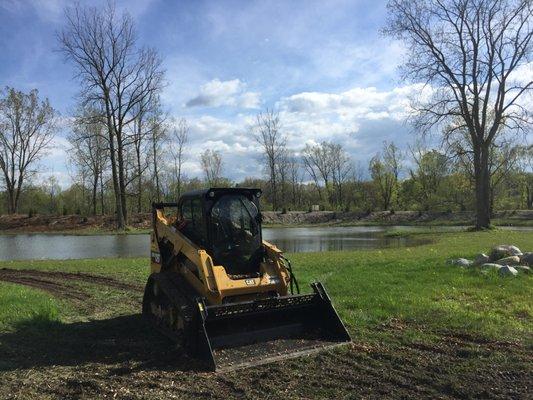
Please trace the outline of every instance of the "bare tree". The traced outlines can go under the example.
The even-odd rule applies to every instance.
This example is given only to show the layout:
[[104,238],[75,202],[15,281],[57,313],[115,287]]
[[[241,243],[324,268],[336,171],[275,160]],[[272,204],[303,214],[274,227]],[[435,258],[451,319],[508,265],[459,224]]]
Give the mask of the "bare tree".
[[[171,152],[173,160],[173,169],[174,179],[176,183],[176,198],[179,198],[181,195],[183,182],[182,181],[183,174],[182,169],[185,158],[185,149],[189,139],[189,127],[186,120],[183,118],[179,120],[177,127],[173,130],[171,138],[172,141],[171,146]],[[203,157],[202,162],[203,164]]]
[[288,149],[284,147],[280,151],[277,166],[277,172],[279,191],[279,202],[283,205],[283,209],[286,210],[287,200],[287,190],[289,171],[289,161],[290,153]]
[[323,184],[327,194],[326,200],[338,205],[342,202],[342,192],[343,186],[348,177],[351,168],[350,159],[341,144],[325,141],[316,145],[307,145],[302,152],[302,155],[305,168],[314,181],[320,196],[322,200],[321,184]]
[[281,130],[281,123],[278,113],[268,109],[257,115],[255,124],[252,128],[252,134],[256,141],[262,148],[264,156],[271,194],[272,205],[275,211],[279,208],[278,200],[279,184],[279,168],[280,158],[283,156],[286,143],[286,139]]
[[341,205],[343,201],[343,187],[348,178],[351,171],[351,160],[349,156],[343,148],[341,144],[330,143],[328,146],[330,155],[332,181],[335,192],[335,202],[337,205]]
[[476,212],[476,227],[481,228],[490,226],[490,182],[489,161],[492,144],[506,129],[522,129],[530,120],[530,111],[521,101],[533,88],[533,82],[518,71],[532,59],[533,33],[532,24],[533,6],[531,0],[392,0],[388,3],[389,21],[385,33],[400,39],[406,43],[410,51],[403,75],[415,82],[422,82],[430,85],[431,95],[420,97],[414,104],[417,115],[416,125],[423,130],[444,125],[452,126],[444,131],[444,141],[452,140],[455,134],[465,129],[470,138],[468,150],[472,155],[475,184]]
[[320,199],[323,200],[329,201],[329,195],[325,200],[323,197],[321,188],[322,184],[328,194],[329,192],[331,177],[331,169],[330,156],[328,151],[327,142],[315,145],[306,145],[302,152],[302,157],[305,168],[315,183]]
[[168,130],[167,124],[165,122],[165,118],[162,113],[156,112],[151,119],[150,123],[151,125],[151,138],[150,136],[152,162],[153,178],[155,182],[156,195],[155,197],[158,202],[161,201],[161,195],[162,195],[159,160],[164,158],[165,151],[163,147],[167,140]]
[[394,195],[398,185],[398,180],[401,167],[402,156],[400,151],[392,142],[390,143],[384,142],[382,153],[379,153],[371,159],[369,169],[372,178],[380,196],[382,201],[382,206],[384,210],[389,209],[393,202]]
[[201,158],[201,162],[202,168],[204,172],[205,178],[210,187],[214,187],[218,185],[221,180],[222,164],[222,158],[219,152],[214,150],[207,149],[202,153]]
[[[136,182],[136,193],[134,193],[137,199],[137,213],[142,212],[143,180],[144,173],[149,167],[150,161],[149,152],[153,150],[155,130],[157,130],[160,123],[157,119],[160,115],[158,102],[155,98],[152,103],[139,103],[133,107],[133,114],[136,115],[131,127],[131,131],[126,133],[124,144],[127,146],[131,144],[134,149],[134,156],[135,160],[134,164],[132,180]],[[155,167],[157,171],[157,159],[153,159]]]
[[291,199],[293,207],[297,207],[301,205],[301,186],[303,177],[300,162],[298,158],[293,152],[289,152],[287,156],[288,179],[290,183],[291,191]]
[[122,230],[127,223],[125,161],[125,128],[137,118],[138,105],[151,103],[161,90],[163,77],[160,59],[154,49],[139,48],[133,22],[129,14],[117,15],[113,4],[109,3],[105,8],[84,7],[77,5],[65,11],[66,26],[59,35],[59,41],[66,58],[77,66],[77,74],[82,84],[81,96],[84,104],[100,110],[105,117],[108,134],[111,168],[117,215],[117,227]]
[[86,174],[90,175],[91,183],[91,202],[92,214],[96,216],[97,210],[97,197],[99,186],[100,188],[102,214],[104,213],[103,198],[103,174],[104,170],[107,166],[108,156],[108,146],[107,139],[105,135],[105,127],[98,115],[94,115],[94,110],[81,110],[80,114],[75,118],[72,132],[68,138],[71,148],[69,152],[69,157],[72,163],[76,165],[78,169]]
[[27,94],[12,88],[7,87],[0,99],[0,167],[3,173],[3,179],[6,189],[8,202],[7,207],[9,213],[17,213],[19,202],[24,183],[28,181],[34,173],[36,164],[46,152],[49,147],[55,131],[56,112],[51,106],[47,98],[41,102],[37,90],[32,90]]

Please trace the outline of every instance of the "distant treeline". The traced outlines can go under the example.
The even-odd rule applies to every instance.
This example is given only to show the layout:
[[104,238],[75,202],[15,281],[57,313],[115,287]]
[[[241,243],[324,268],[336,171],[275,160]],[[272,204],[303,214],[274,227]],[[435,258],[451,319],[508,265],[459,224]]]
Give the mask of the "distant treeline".
[[[374,157],[368,167],[371,177],[362,178],[364,169],[353,167],[342,180],[325,184],[323,178],[317,176],[317,182],[310,182],[303,157],[296,164],[298,180],[279,179],[274,194],[270,180],[254,178],[248,178],[240,182],[234,182],[219,176],[213,181],[196,178],[190,179],[182,177],[179,185],[171,171],[162,171],[157,189],[153,173],[146,172],[140,185],[133,186],[127,197],[128,213],[149,212],[152,200],[175,201],[180,193],[208,186],[231,186],[258,187],[263,190],[262,206],[266,210],[272,210],[274,198],[277,203],[276,210],[310,210],[313,205],[319,205],[321,210],[358,211],[399,210],[465,211],[475,209],[472,179],[459,162],[450,162],[445,155],[434,150],[424,152],[421,156],[415,155],[414,169],[404,169],[399,162],[381,154]],[[19,213],[64,215],[71,214],[90,215],[95,214],[114,214],[116,204],[112,184],[104,174],[103,184],[99,185],[94,197],[90,177],[82,174],[80,180],[63,191],[53,176],[42,185],[30,185],[21,193]],[[503,168],[493,175],[491,203],[493,210],[533,209],[533,173],[522,168],[525,164],[516,159],[509,168]],[[0,213],[7,213],[7,194],[0,191]],[[403,180],[398,176],[407,176]],[[393,165],[399,167],[394,171]]]

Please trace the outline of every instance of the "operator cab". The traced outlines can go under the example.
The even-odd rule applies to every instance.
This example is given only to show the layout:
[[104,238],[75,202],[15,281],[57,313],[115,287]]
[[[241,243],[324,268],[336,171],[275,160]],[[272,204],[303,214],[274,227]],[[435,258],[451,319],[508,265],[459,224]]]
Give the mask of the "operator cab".
[[184,194],[180,200],[179,209],[181,216],[181,230],[190,240],[201,248],[205,249],[212,255],[215,265],[223,265],[230,276],[243,276],[258,275],[260,264],[264,257],[264,250],[262,245],[261,224],[261,215],[259,209],[259,198],[262,192],[258,189],[234,188],[213,188]]

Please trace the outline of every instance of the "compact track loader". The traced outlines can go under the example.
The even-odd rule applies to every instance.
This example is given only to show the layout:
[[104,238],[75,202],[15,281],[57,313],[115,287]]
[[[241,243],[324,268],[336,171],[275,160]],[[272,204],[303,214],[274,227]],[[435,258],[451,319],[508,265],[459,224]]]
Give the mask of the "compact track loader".
[[301,294],[290,263],[276,246],[263,240],[261,228],[262,217],[259,208],[260,189],[239,188],[212,188],[185,193],[177,203],[154,203],[152,208],[153,226],[151,237],[151,273],[146,286],[143,301],[143,315],[152,321],[156,328],[176,342],[191,356],[203,359],[210,370],[229,370],[305,354],[351,341],[350,337],[334,308],[323,285],[318,282],[311,284],[313,294]]

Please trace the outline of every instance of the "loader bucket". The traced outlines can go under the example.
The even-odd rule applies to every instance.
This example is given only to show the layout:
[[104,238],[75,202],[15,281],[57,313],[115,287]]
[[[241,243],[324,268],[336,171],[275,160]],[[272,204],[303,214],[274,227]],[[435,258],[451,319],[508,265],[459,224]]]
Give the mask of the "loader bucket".
[[314,294],[288,296],[241,303],[200,307],[201,323],[198,343],[198,355],[206,361],[212,371],[226,371],[244,367],[262,364],[311,353],[326,348],[349,342],[350,337],[321,283],[312,283]]

